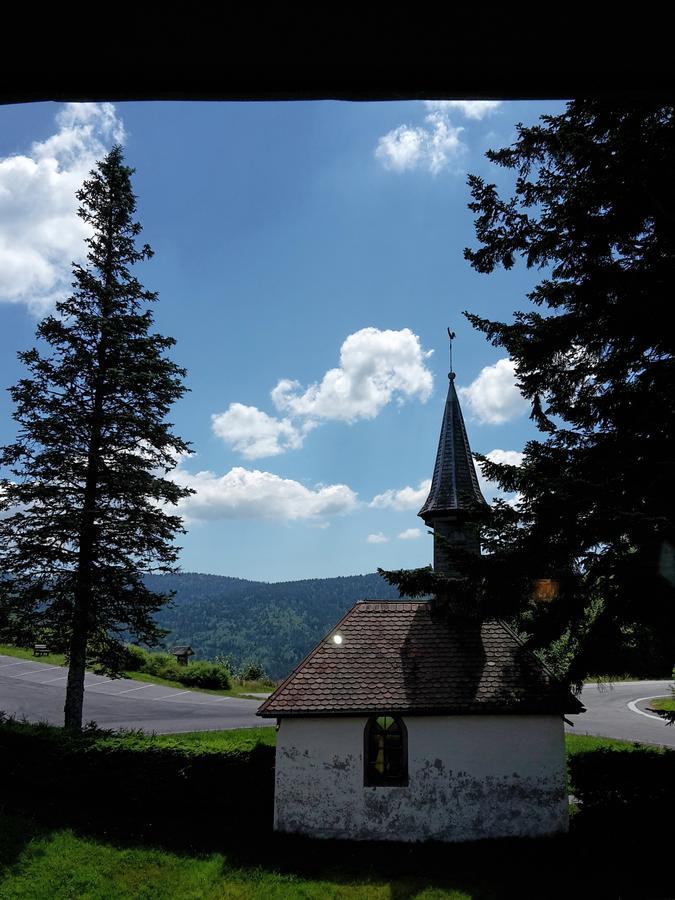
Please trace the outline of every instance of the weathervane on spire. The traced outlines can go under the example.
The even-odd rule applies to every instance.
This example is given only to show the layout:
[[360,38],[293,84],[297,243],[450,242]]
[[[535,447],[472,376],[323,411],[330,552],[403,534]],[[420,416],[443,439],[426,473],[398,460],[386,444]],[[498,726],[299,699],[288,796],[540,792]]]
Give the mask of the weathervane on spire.
[[449,371],[448,376],[451,381],[454,377],[454,374],[452,360],[452,342],[455,337],[455,332],[452,332],[448,326],[447,330],[449,339]]

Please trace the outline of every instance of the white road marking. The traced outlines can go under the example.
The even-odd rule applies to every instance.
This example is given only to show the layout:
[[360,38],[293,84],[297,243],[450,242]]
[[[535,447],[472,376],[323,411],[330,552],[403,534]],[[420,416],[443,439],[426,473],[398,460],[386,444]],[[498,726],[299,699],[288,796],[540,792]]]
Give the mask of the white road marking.
[[14,662],[16,663],[6,664],[0,665],[0,668],[11,667],[11,666],[22,665],[29,665],[34,664],[29,660],[22,660],[24,661]]
[[629,702],[627,705],[630,710],[643,716],[657,720],[661,723],[665,723],[665,720],[661,716],[646,712],[637,708],[637,704],[644,701],[652,699],[656,699],[665,696],[662,694],[654,695],[647,697],[640,698],[634,701]]
[[60,676],[56,678],[50,679],[45,681],[37,682],[37,684],[46,684],[51,683],[55,681],[67,679],[69,675],[63,675],[65,676]]
[[85,681],[85,688],[91,687],[103,684],[108,684],[112,682],[109,680],[101,680],[103,681],[93,682],[93,683]]
[[191,692],[189,691],[181,691],[174,694],[169,695],[165,695],[161,697],[157,698],[153,698],[153,701],[166,700]]
[[5,677],[12,678],[22,678],[28,675],[33,674],[40,673],[44,674],[43,670],[39,669],[35,669],[15,675],[9,675]]
[[124,690],[119,692],[115,692],[114,694],[110,694],[110,696],[116,696],[130,692],[145,689],[150,687],[157,686],[152,684],[147,684],[139,687]]
[[201,701],[194,701],[192,705],[212,705],[223,701],[232,700],[238,703],[238,698],[228,697],[220,697],[216,699]]

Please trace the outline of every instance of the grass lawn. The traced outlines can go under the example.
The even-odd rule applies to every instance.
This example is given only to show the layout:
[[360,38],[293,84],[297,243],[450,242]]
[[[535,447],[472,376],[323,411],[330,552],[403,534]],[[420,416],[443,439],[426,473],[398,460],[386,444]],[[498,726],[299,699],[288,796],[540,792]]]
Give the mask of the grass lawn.
[[[72,898],[91,900],[175,900],[230,900],[282,900],[299,898],[329,900],[440,900],[444,898],[485,900],[507,897],[549,899],[570,897],[667,896],[673,882],[667,867],[618,867],[616,859],[668,852],[669,832],[645,821],[614,823],[613,818],[583,826],[583,812],[573,813],[570,835],[534,840],[505,840],[473,844],[398,844],[315,840],[272,833],[271,822],[262,820],[245,831],[219,835],[218,822],[228,822],[227,797],[214,798],[220,808],[209,822],[209,851],[200,850],[201,841],[191,842],[190,820],[170,843],[149,844],[142,833],[132,840],[127,832],[112,834],[108,822],[94,830],[80,830],[42,823],[26,814],[0,812],[0,899],[53,900]],[[220,732],[198,732],[165,736],[131,736],[135,743],[229,750],[276,743],[275,729],[251,728]],[[632,750],[642,745],[582,735],[566,735],[567,755],[604,747]]]
[[155,746],[179,746],[212,750],[247,750],[258,744],[270,746],[276,746],[276,730],[272,727],[257,727],[217,731],[190,732],[174,734],[144,736],[139,740]]
[[669,697],[657,698],[650,701],[649,704],[653,709],[667,711],[675,711],[675,699],[674,695]]
[[661,745],[640,743],[587,735],[578,735],[566,733],[565,738],[566,751],[568,758],[578,753],[599,749],[612,749],[629,751],[637,749],[643,749],[647,748],[656,752],[665,752],[666,748]]
[[41,662],[53,665],[62,666],[66,663],[63,654],[52,653],[39,657],[34,655],[32,649],[21,648],[10,645],[0,644],[0,655],[3,655],[28,660],[32,662]]
[[[192,687],[188,690],[215,695],[238,697],[246,697],[254,693],[270,693],[273,689],[268,683],[259,681],[246,681],[242,683],[233,680],[232,688],[225,690],[220,690]],[[61,666],[65,665],[64,655],[56,653],[38,657],[34,656],[32,649],[21,648],[10,645],[0,644],[0,655],[4,655],[29,660],[33,662],[41,662]],[[136,681],[150,683],[172,688],[184,687],[180,683],[141,672],[126,672],[122,677]]]
[[[254,693],[271,693],[274,688],[263,682],[253,681],[245,681],[242,685],[234,680],[230,689],[209,689],[190,686],[186,689],[207,694],[245,698]],[[136,681],[152,683],[162,686],[175,688],[186,687],[177,682],[140,672],[126,672],[123,677]]]
[[333,860],[326,862],[326,846],[319,849],[325,863],[318,872],[316,863],[303,864],[289,859],[279,867],[263,862],[264,851],[260,851],[261,865],[245,861],[236,853],[225,851],[200,856],[171,853],[158,848],[128,847],[76,834],[70,829],[45,830],[26,817],[1,816],[2,832],[0,839],[0,895],[1,899],[60,900],[67,898],[157,900],[161,898],[201,900],[240,898],[248,900],[285,900],[289,898],[343,898],[351,900],[389,900],[393,898],[415,897],[419,900],[455,899],[498,896],[484,891],[492,879],[475,873],[469,876],[458,874],[445,875],[441,884],[433,884],[437,879],[422,873],[393,874],[378,873],[362,863],[356,866],[351,858],[345,866],[339,848],[332,848]]

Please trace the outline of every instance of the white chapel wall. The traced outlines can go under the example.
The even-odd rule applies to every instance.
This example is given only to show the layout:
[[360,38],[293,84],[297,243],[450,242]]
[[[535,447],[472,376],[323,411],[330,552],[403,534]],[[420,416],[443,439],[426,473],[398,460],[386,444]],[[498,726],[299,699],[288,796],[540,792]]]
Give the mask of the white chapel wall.
[[281,831],[303,833],[326,838],[457,841],[506,836],[534,836],[566,831],[568,823],[563,722],[560,716],[473,716],[402,716],[408,731],[409,784],[405,787],[365,787],[363,762],[365,717],[283,718],[277,738],[275,806],[275,828]]

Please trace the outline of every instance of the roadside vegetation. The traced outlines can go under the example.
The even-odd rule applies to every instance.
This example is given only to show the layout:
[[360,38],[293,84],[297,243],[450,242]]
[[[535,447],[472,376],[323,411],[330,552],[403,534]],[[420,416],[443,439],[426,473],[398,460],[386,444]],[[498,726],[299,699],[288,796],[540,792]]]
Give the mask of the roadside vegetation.
[[570,835],[534,840],[508,840],[464,845],[317,841],[272,832],[273,765],[276,733],[273,727],[167,735],[85,729],[80,735],[68,735],[63,729],[5,719],[0,726],[0,897],[57,900],[61,898],[208,898],[342,898],[370,900],[411,897],[421,900],[443,898],[566,897],[578,891],[569,879],[550,879],[550,872],[568,871],[570,858],[583,876],[584,896],[667,896],[672,884],[665,867],[617,867],[616,859],[667,853],[669,834],[660,824],[675,791],[675,753],[664,748],[584,735],[566,735],[571,791],[582,803],[572,809]]
[[[171,654],[151,652],[135,645],[128,645],[125,650],[125,666],[120,676],[141,682],[146,682],[168,687],[181,686],[207,693],[227,696],[244,697],[260,693],[269,693],[276,685],[265,673],[260,665],[254,662],[243,663],[235,672],[227,660],[212,662],[194,659],[186,666],[179,665]],[[32,649],[0,643],[0,654],[26,660],[60,666],[66,666],[65,654],[61,653],[51,653],[38,657],[34,656]],[[95,666],[90,671],[97,671]]]
[[675,694],[674,696],[653,699],[649,703],[650,707],[656,710],[661,711],[675,712]]

